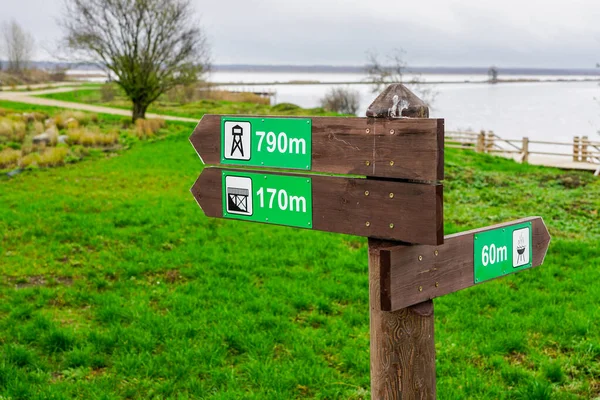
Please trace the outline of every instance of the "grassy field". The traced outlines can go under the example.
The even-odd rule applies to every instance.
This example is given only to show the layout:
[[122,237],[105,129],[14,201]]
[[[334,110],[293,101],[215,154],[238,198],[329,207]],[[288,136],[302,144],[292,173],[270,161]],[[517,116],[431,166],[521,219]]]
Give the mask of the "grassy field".
[[[148,108],[148,112],[153,113],[200,119],[205,114],[255,114],[300,115],[329,116],[338,114],[325,111],[321,108],[303,109],[293,104],[283,103],[272,107],[268,105],[268,99],[253,95],[255,102],[228,101],[217,99],[185,100],[185,96],[164,94]],[[80,90],[42,95],[38,97],[119,108],[131,110],[131,102],[120,89],[113,86],[112,90],[114,97],[109,100],[103,100],[101,87],[94,87]],[[239,96],[252,95],[249,93],[243,93]],[[217,92],[217,97],[222,95]]]
[[[11,179],[0,178],[0,395],[0,399],[369,399],[369,347],[367,250],[364,238],[204,217],[188,190],[203,168],[187,139],[194,124],[167,124],[168,134],[152,142],[140,142],[114,157],[84,161],[58,168],[30,170]],[[445,231],[450,233],[532,215],[542,215],[553,237],[545,265],[435,300],[438,399],[591,399],[600,397],[600,284],[600,180],[590,175],[522,165],[485,155],[448,151],[446,160]],[[4,103],[0,107],[23,107]]]

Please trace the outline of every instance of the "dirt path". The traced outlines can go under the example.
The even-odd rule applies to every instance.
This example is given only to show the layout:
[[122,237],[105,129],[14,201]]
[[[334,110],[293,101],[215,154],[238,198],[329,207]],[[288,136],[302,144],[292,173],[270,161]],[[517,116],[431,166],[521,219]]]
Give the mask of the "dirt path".
[[[55,107],[99,113],[126,116],[131,116],[131,111],[123,109],[85,104],[37,97],[33,96],[46,94],[72,91],[79,89],[76,87],[62,87],[60,88],[36,91],[18,92],[14,91],[0,92],[0,100],[10,101],[29,104]],[[148,118],[159,118],[172,121],[193,122],[198,122],[198,119],[173,116],[149,113],[145,115]]]

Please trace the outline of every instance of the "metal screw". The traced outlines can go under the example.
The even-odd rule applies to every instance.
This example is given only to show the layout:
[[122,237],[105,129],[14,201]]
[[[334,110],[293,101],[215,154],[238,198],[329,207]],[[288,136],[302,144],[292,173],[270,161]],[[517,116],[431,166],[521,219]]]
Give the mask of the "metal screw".
[[366,161],[365,163],[367,167],[368,166],[370,165],[370,161]]
[[394,224],[392,223],[390,223],[389,226],[392,230],[394,228]]
[[262,119],[262,122],[265,122],[265,119]]
[[264,176],[264,179],[267,179],[267,176]]
[[308,178],[306,182],[309,183],[310,181]]
[[394,198],[394,193],[390,193],[389,196],[389,198]]
[[437,282],[435,282],[435,287],[439,287],[439,283]]
[[418,290],[420,291],[418,292],[422,292],[423,289],[422,286],[419,286]]
[[422,255],[419,255],[418,257],[419,261],[422,261],[423,259]]
[[309,227],[311,224],[311,222],[308,222]]
[[367,135],[369,132],[370,134],[370,130],[368,127],[366,130]]
[[390,161],[389,164],[391,166],[395,165],[394,164],[394,161]]
[[369,191],[366,191],[364,192],[365,196],[369,196]]
[[392,135],[395,133],[394,129],[391,129],[390,131],[390,135],[391,133]]
[[368,227],[370,226],[370,222],[368,221],[364,224]]
[[261,162],[261,165],[264,165],[264,162]]
[[438,256],[439,253],[438,250],[435,250],[434,253],[435,256]]
[[266,222],[267,221],[270,219],[266,218]]
[[307,124],[310,124],[310,121],[306,121]]

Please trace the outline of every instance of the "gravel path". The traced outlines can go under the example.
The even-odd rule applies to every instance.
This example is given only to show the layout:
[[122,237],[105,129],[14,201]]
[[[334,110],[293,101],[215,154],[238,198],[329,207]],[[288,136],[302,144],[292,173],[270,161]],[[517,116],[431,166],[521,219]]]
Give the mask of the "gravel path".
[[[0,91],[0,100],[10,101],[38,105],[56,107],[107,114],[126,116],[131,116],[131,111],[123,109],[85,104],[37,97],[33,97],[39,95],[72,91],[79,89],[75,87],[62,87],[60,88],[36,91],[19,92],[13,91]],[[198,119],[147,113],[146,118],[160,118],[166,120],[188,122],[198,122]]]

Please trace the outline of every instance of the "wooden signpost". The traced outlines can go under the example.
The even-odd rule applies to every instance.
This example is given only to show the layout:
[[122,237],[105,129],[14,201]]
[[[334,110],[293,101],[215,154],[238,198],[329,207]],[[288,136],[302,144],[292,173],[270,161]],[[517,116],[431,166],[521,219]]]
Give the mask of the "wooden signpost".
[[444,122],[440,119],[429,119],[427,106],[400,83],[387,88],[367,110],[367,118],[322,117],[204,116],[189,139],[204,162],[211,166],[204,169],[190,191],[207,216],[273,224],[357,235],[369,237],[369,284],[371,351],[371,391],[373,399],[434,399],[436,395],[433,303],[431,299],[520,270],[537,266],[543,262],[550,238],[541,218],[536,217],[443,237],[443,202]]

